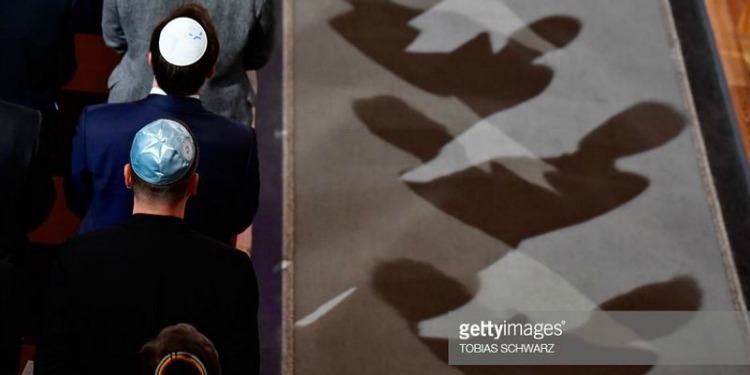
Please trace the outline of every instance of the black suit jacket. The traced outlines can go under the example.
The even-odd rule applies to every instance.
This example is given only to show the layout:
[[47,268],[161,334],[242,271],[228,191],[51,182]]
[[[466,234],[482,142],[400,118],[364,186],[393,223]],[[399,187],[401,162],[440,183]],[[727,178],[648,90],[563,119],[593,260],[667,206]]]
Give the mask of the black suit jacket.
[[42,169],[36,157],[36,153],[39,136],[41,119],[40,114],[36,111],[12,104],[0,101],[0,261],[12,262],[12,257],[20,252],[26,244],[26,232],[40,224],[47,216],[54,200],[54,189],[51,176]]
[[33,107],[39,109],[46,109],[52,98],[52,94],[70,80],[76,68],[71,9],[72,0],[0,0],[0,48],[3,52],[0,62],[0,99]]
[[20,337],[19,324],[16,316],[18,303],[13,297],[16,291],[14,287],[16,271],[12,265],[20,262],[27,244],[26,232],[39,225],[47,216],[54,200],[54,188],[51,177],[40,168],[36,155],[41,119],[37,111],[0,101],[0,374],[15,373],[18,362],[18,351],[20,347]]
[[141,346],[155,337],[163,327],[183,322],[192,324],[212,341],[218,350],[224,375],[257,374],[259,370],[259,351],[257,321],[258,296],[257,283],[252,264],[246,254],[193,231],[179,218],[137,214],[121,226],[88,233],[71,240],[66,245],[53,272],[48,298],[48,303],[35,361],[35,375],[64,374],[139,374],[139,351]]

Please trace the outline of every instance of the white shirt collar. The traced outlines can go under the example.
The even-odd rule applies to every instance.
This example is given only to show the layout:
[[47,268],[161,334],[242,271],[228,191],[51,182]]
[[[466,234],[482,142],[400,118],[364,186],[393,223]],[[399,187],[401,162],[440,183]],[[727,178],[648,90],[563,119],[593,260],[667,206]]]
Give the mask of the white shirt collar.
[[[150,94],[154,94],[159,95],[168,96],[168,95],[165,91],[158,87],[152,87]],[[188,97],[196,99],[200,99],[200,97],[198,94],[197,94],[186,96]]]

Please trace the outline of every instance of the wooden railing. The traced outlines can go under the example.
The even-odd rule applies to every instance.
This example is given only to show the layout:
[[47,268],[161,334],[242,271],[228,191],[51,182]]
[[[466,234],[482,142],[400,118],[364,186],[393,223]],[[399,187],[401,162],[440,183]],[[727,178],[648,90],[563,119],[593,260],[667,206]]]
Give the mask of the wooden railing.
[[727,81],[746,150],[750,150],[750,8],[747,0],[706,0],[710,20],[713,28]]

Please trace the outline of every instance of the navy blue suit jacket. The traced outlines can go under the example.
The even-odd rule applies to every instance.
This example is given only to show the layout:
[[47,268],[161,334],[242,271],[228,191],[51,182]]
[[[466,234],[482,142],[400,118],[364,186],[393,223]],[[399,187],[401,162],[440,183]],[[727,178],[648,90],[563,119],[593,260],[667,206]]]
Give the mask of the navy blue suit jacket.
[[68,205],[71,210],[83,218],[80,229],[82,233],[122,223],[131,216],[133,204],[132,192],[124,186],[123,167],[129,160],[129,153],[134,135],[145,125],[157,119],[168,118],[179,120],[189,127],[197,140],[199,151],[198,172],[200,177],[197,195],[188,200],[185,220],[192,227],[202,233],[226,243],[230,240],[231,236],[241,232],[252,223],[258,207],[259,179],[256,136],[254,130],[244,125],[207,111],[198,99],[150,94],[146,99],[130,103],[106,104],[87,107],[80,118],[73,140],[72,165],[71,175],[66,187]]

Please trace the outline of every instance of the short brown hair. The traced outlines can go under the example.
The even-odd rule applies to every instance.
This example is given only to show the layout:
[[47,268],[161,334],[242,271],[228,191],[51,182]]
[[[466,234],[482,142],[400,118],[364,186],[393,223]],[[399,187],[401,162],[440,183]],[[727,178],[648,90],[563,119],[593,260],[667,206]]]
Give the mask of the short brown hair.
[[[185,96],[197,93],[205,81],[209,73],[216,63],[219,53],[220,47],[217,34],[208,11],[203,7],[197,4],[188,4],[175,9],[170,16],[160,22],[153,31],[150,43],[150,50],[154,75],[160,88],[170,95]],[[163,29],[170,21],[182,17],[191,18],[200,24],[206,32],[207,42],[207,49],[203,56],[196,62],[187,66],[177,66],[167,62],[162,55],[159,48],[159,40]]]
[[211,341],[190,324],[184,323],[175,325],[164,328],[155,339],[145,344],[140,351],[143,375],[153,375],[162,359],[166,356],[176,353],[184,352],[193,355],[201,361],[207,372],[207,375],[220,375],[220,369],[219,355]]
[[156,185],[148,183],[141,178],[133,171],[131,175],[132,183],[132,190],[135,197],[140,200],[144,200],[154,202],[165,203],[171,206],[175,206],[184,198],[187,193],[189,183],[192,176],[196,171],[198,162],[194,162],[189,171],[179,180],[167,185]]

